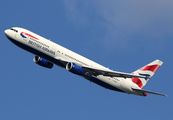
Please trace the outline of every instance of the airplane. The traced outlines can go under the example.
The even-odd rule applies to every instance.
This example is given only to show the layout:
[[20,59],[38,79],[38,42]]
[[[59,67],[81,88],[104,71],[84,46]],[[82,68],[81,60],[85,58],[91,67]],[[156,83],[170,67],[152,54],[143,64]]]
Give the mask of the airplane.
[[142,89],[160,67],[163,63],[162,61],[158,60],[158,59],[135,71],[131,73],[127,73],[114,71],[84,57],[49,40],[43,37],[23,28],[17,27],[13,27],[10,29],[8,29],[4,31],[5,34],[8,39],[13,43],[19,47],[35,55],[33,59],[34,62],[39,65],[50,69],[52,68],[54,64],[63,68],[64,68],[70,72],[80,76],[107,89],[120,92],[142,96],[147,96],[147,93],[164,96],[168,96],[167,95],[154,92],[145,90]]

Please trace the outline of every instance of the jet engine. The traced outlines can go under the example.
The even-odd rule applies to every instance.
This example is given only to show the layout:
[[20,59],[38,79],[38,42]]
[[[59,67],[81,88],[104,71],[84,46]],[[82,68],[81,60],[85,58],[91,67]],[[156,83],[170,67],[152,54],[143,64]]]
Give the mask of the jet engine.
[[68,64],[67,62],[66,69],[67,70],[75,74],[79,75],[83,75],[84,73],[84,69],[78,65],[74,63],[70,62]]
[[35,56],[33,60],[35,63],[43,67],[50,68],[50,70],[53,66],[53,64],[46,60],[38,56]]

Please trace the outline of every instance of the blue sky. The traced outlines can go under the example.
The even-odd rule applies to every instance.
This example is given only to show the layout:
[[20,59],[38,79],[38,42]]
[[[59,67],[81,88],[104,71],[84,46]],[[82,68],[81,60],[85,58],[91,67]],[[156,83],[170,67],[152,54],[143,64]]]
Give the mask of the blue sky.
[[[7,120],[11,119],[16,120],[49,120],[47,119],[55,120],[59,119],[68,120],[92,120],[119,119],[124,120],[128,119],[138,120],[155,119],[159,120],[168,119],[173,119],[172,113],[173,109],[172,85],[173,83],[172,75],[173,61],[173,13],[173,1],[167,0],[147,0],[143,1],[135,0],[126,0],[122,1],[110,0],[89,0],[85,1],[79,0],[57,0],[59,1],[33,0],[28,1],[20,0],[4,0],[0,2],[0,20],[1,56],[0,69],[1,73],[0,86],[0,120]],[[19,48],[10,42],[4,35],[4,30],[13,27],[21,27],[32,31],[88,58],[114,70],[124,72],[130,73],[143,66],[157,59],[161,59],[164,63],[144,88],[145,89],[166,94],[170,97],[165,97],[148,94],[148,97],[135,96],[108,90],[101,87],[69,72],[57,66],[50,70],[39,66],[33,62],[34,55]]]

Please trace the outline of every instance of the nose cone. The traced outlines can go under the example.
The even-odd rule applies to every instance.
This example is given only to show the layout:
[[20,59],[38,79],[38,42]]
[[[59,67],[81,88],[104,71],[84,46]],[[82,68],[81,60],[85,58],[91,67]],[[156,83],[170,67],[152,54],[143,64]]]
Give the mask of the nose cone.
[[9,29],[8,29],[4,31],[5,34],[8,39],[10,38],[14,38],[14,31],[13,31]]
[[10,31],[9,29],[8,29],[4,31],[5,35],[8,37],[9,37]]

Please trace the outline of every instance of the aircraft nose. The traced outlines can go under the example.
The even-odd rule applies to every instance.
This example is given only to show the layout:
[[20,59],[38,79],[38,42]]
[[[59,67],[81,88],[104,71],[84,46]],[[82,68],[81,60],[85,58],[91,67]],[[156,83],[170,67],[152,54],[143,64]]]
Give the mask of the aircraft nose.
[[8,29],[4,31],[5,34],[7,38],[13,38],[14,36],[14,32],[12,30]]
[[9,36],[9,29],[8,29],[4,31],[5,35],[8,36]]

